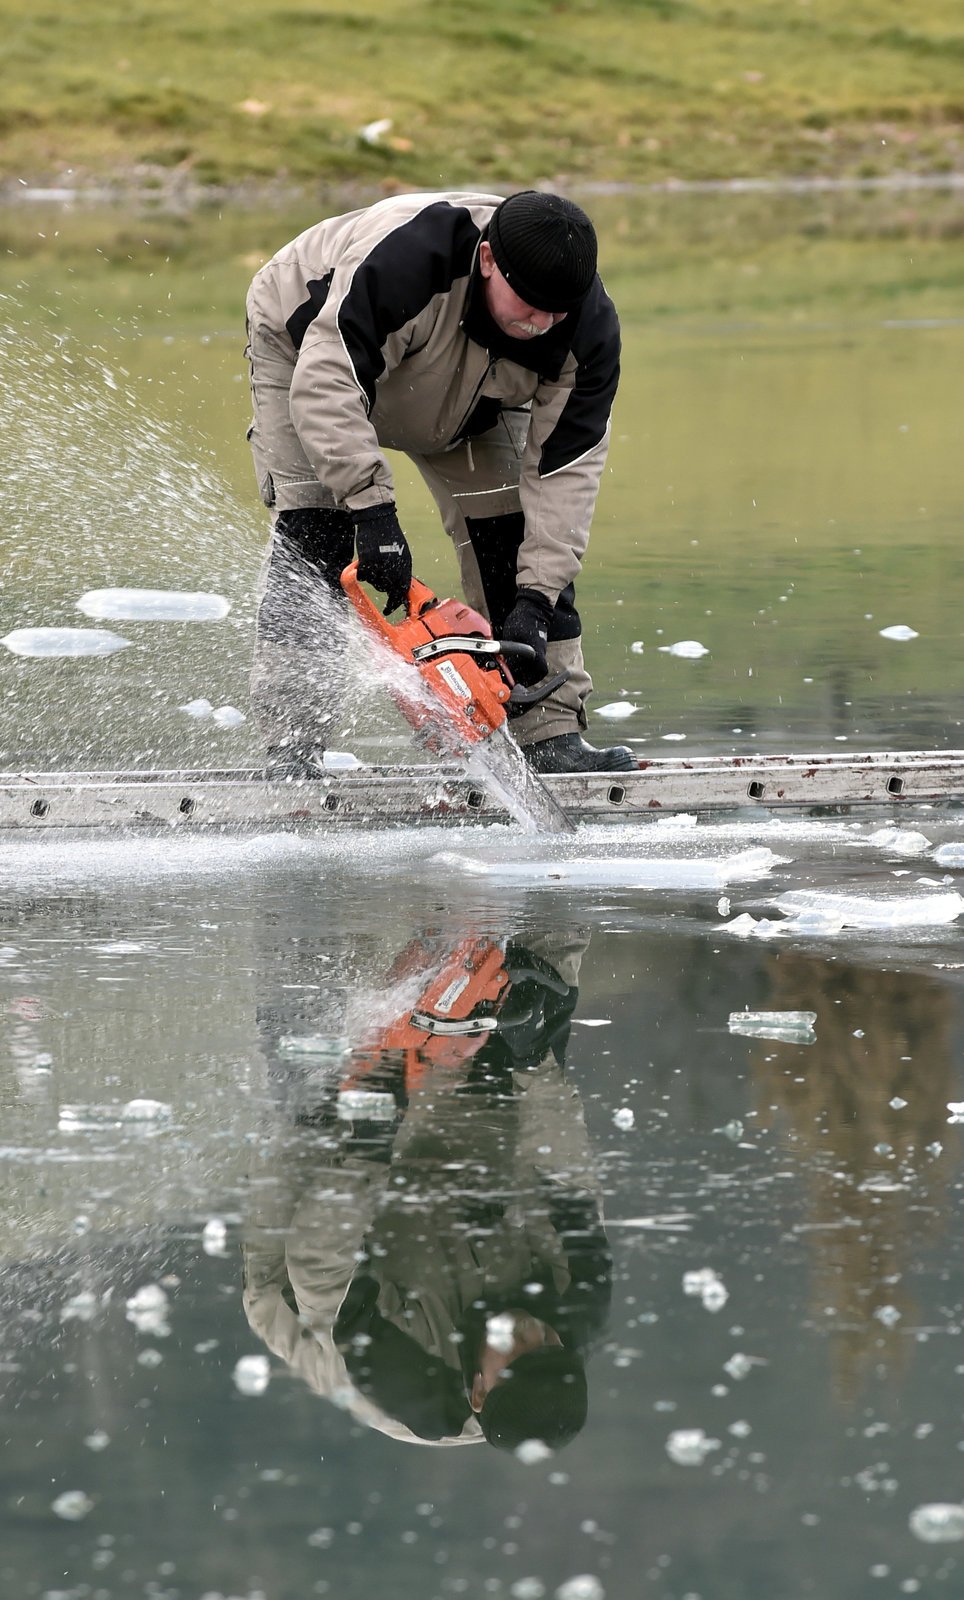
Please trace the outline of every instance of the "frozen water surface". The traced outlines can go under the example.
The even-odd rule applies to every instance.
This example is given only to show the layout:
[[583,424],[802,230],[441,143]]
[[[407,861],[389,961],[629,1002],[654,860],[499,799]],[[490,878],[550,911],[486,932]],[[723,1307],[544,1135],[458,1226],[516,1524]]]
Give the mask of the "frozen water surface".
[[[662,817],[551,836],[508,827],[0,840],[0,1593],[33,1598],[497,1600],[947,1600],[963,1591],[964,834],[959,811],[903,804],[873,815]],[[614,443],[614,477],[578,592],[597,690],[587,735],[598,745],[626,735],[675,757],[954,747],[963,741],[948,642],[959,637],[959,500],[953,476],[964,329],[873,326],[878,305],[854,293],[855,315],[713,325],[665,340],[651,318],[626,318],[626,433],[668,464],[624,492],[627,445]],[[261,750],[247,690],[254,589],[266,524],[235,441],[244,386],[236,331],[167,316],[178,253],[152,278],[140,253],[167,246],[169,221],[123,219],[143,318],[157,284],[171,342],[123,326],[105,291],[93,335],[72,331],[74,276],[58,276],[57,315],[1,334],[6,459],[1,732],[4,767],[257,765]],[[394,711],[373,705],[371,663],[359,656],[326,766],[414,758]],[[82,635],[116,626],[102,608],[122,605],[134,648],[89,661],[15,655],[9,632],[74,619],[78,595],[103,612]],[[212,258],[242,262],[261,238],[228,246],[228,212],[210,217]],[[472,1403],[520,1343],[527,1348],[481,1424]],[[913,650],[894,650],[876,632],[902,613],[915,623]],[[195,628],[184,608],[200,584],[224,620]],[[712,672],[675,654],[689,629],[707,641]],[[510,1319],[514,1343],[483,1358],[484,1327]],[[90,595],[127,576],[154,592],[106,602]],[[61,253],[70,218],[30,221]],[[788,304],[766,254],[767,317]],[[730,195],[718,240],[747,238]],[[822,196],[804,252],[820,251],[828,201]],[[653,383],[681,403],[651,406]],[[87,261],[96,220],[80,222]]]

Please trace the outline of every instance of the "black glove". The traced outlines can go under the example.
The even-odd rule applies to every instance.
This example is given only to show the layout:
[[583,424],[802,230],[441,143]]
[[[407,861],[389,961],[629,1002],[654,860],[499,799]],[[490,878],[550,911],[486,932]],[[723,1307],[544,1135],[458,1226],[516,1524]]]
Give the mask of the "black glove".
[[520,683],[531,686],[539,682],[548,673],[547,646],[548,627],[554,608],[553,604],[539,591],[524,588],[517,591],[516,602],[501,629],[501,639],[506,642],[518,642],[530,646],[536,653],[536,660],[517,658],[509,654],[507,658],[513,675]]
[[353,512],[358,560],[358,579],[387,594],[386,615],[405,603],[412,580],[412,558],[409,546],[399,523],[394,502],[388,502]]

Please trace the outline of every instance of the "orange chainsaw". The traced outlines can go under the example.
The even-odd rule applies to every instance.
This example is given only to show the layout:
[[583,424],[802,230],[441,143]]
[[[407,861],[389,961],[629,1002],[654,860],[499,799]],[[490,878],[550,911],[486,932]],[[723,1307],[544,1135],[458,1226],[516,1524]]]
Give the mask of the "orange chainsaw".
[[440,600],[423,582],[413,578],[406,599],[406,616],[397,623],[389,622],[358,582],[356,561],[341,573],[341,586],[365,626],[403,659],[417,667],[427,695],[406,694],[404,688],[393,685],[390,692],[422,743],[436,755],[465,757],[476,746],[504,729],[507,721],[541,702],[565,682],[569,673],[560,672],[529,688],[515,682],[506,658],[535,659],[535,651],[527,644],[494,640],[489,622],[465,603],[455,599]]

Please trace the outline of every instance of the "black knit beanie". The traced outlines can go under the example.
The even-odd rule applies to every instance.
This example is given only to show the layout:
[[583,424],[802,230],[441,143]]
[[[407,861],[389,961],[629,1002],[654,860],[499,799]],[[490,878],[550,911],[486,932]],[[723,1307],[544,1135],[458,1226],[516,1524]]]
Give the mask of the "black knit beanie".
[[584,1364],[578,1355],[559,1346],[527,1352],[512,1362],[506,1379],[487,1393],[479,1418],[481,1429],[488,1442],[500,1449],[515,1450],[524,1441],[538,1439],[553,1449],[559,1449],[574,1438],[585,1424],[587,1413],[587,1389]]
[[529,190],[511,196],[500,204],[490,220],[487,237],[499,270],[519,298],[535,309],[556,312],[573,311],[587,295],[596,274],[597,242],[594,226],[583,210],[565,197]]

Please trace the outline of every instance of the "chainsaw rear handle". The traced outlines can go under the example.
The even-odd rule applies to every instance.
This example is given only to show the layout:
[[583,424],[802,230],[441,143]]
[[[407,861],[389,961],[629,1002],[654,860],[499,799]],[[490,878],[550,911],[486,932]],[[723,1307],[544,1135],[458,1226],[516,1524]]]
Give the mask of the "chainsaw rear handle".
[[[358,563],[356,559],[343,569],[340,578],[341,587],[355,608],[368,624],[385,637],[391,637],[392,627],[361,585],[358,579]],[[413,576],[404,602],[408,619],[416,618],[431,606],[438,602],[433,590]]]

